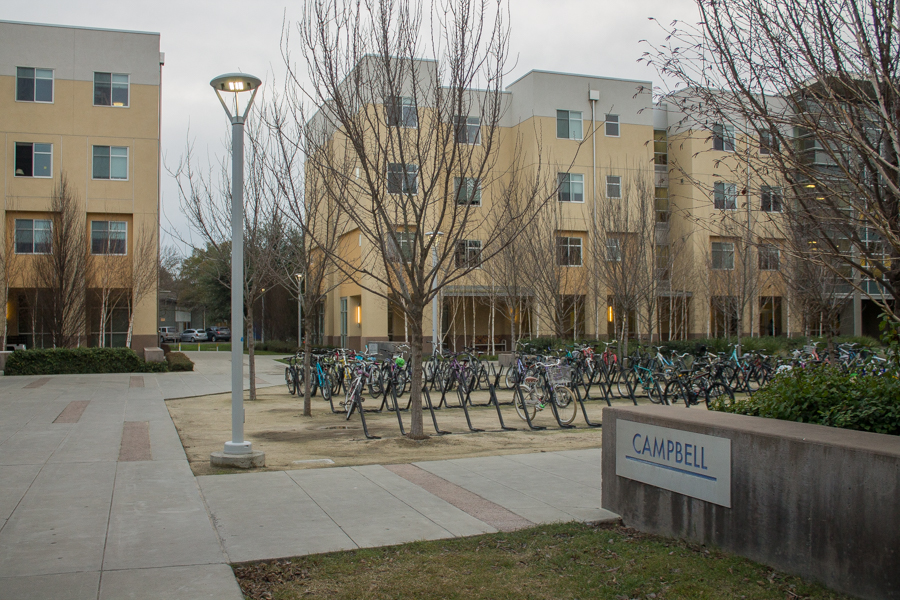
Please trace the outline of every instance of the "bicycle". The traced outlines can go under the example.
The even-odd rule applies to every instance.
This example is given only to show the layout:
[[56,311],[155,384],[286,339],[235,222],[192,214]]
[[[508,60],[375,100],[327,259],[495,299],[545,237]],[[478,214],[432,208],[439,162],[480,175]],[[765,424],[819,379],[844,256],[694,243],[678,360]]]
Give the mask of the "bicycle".
[[520,400],[515,402],[516,412],[523,421],[533,421],[538,411],[543,410],[551,401],[555,406],[560,423],[567,426],[573,422],[577,414],[577,406],[575,394],[568,386],[571,382],[571,367],[560,365],[551,365],[539,364],[542,369],[541,377],[532,376],[525,376],[523,383],[519,384]]

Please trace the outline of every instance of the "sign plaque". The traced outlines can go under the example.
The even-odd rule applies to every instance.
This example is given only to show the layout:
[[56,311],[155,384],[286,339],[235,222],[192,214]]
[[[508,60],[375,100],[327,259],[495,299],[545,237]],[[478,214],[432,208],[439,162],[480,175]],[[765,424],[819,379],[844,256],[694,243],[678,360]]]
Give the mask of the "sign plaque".
[[731,508],[731,440],[682,430],[644,424],[619,418],[616,427],[616,475]]

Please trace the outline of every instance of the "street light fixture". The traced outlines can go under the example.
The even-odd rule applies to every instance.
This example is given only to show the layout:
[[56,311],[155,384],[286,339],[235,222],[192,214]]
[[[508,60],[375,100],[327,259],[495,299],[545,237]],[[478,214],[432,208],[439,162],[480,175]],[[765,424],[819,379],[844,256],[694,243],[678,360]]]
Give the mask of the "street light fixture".
[[[211,454],[212,465],[234,466],[246,468],[265,466],[265,453],[252,450],[252,443],[244,440],[243,371],[243,337],[237,334],[243,331],[243,273],[244,269],[243,252],[243,200],[244,124],[261,83],[260,79],[251,75],[239,73],[231,73],[217,77],[210,81],[232,125],[232,271],[231,275],[232,289],[231,299],[232,365],[232,440],[224,443],[224,452]],[[246,92],[251,92],[245,107],[241,110],[241,100],[246,97]],[[227,103],[225,94],[232,94]]]

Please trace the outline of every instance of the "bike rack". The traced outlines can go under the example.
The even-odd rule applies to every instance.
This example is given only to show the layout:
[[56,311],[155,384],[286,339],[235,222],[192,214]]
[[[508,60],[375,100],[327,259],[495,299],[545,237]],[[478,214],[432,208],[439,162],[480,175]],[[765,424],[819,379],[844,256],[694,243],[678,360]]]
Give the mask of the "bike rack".
[[352,415],[355,411],[359,413],[361,418],[362,426],[363,424],[364,433],[367,439],[382,439],[378,436],[374,436],[369,433],[366,422],[365,417],[365,409],[362,408],[360,401],[353,401],[353,405],[350,410],[347,414],[346,420],[350,421],[349,420]]
[[432,404],[429,391],[427,385],[423,385],[423,389],[422,392],[425,399],[430,412],[436,434],[439,435],[446,435],[452,432],[440,430],[437,423],[433,405]]
[[544,426],[537,426],[533,424],[529,415],[528,412],[524,397],[522,394],[521,388],[517,385],[515,388],[515,393],[518,398],[519,403],[520,402],[528,425],[531,430],[544,430],[547,428]]
[[[602,427],[602,423],[594,423],[589,419],[584,402],[578,389],[574,390],[578,403],[581,405],[582,413],[586,423],[589,427],[593,427],[598,428]],[[610,402],[607,400],[608,404]]]
[[502,430],[507,431],[516,431],[518,428],[510,427],[506,426],[503,419],[500,409],[499,402],[496,395],[495,387],[489,382],[489,391],[491,400],[488,404],[493,404],[496,409],[497,414],[500,425]]
[[457,395],[460,402],[460,407],[463,409],[468,426],[469,430],[472,432],[482,432],[485,430],[474,428],[472,425],[469,413],[466,404],[469,397],[470,392],[468,392],[464,395],[462,391],[462,388],[458,386],[457,389]]

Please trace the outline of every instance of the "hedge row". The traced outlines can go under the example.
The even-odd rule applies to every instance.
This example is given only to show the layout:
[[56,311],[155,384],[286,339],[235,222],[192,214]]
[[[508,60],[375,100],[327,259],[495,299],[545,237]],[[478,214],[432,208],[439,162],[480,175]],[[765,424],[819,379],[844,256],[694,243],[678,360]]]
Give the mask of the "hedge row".
[[[751,351],[758,351],[767,354],[787,354],[793,350],[802,348],[810,342],[821,342],[819,348],[824,349],[825,338],[787,337],[745,337],[741,338],[742,350],[746,352]],[[709,351],[714,353],[731,351],[729,344],[735,344],[735,338],[704,338],[698,339],[654,342],[653,346],[661,346],[664,352],[674,350],[680,353],[696,353],[699,348],[704,347]],[[565,339],[546,337],[542,338],[526,339],[522,342],[543,350],[565,347],[571,347],[574,342],[570,339]],[[869,337],[856,337],[845,336],[833,338],[835,345],[843,343],[855,343],[865,347],[877,347],[881,345],[876,339]],[[639,345],[637,340],[629,340],[629,352]],[[605,344],[594,344],[596,350],[604,350]],[[583,340],[578,343],[592,343],[588,340]],[[610,346],[614,351],[616,346]],[[649,346],[644,342],[643,346]]]
[[165,355],[169,371],[193,371],[194,364],[183,352],[170,352]]
[[131,348],[87,348],[81,347],[69,349],[65,348],[20,350],[11,353],[6,360],[5,375],[83,374],[146,372],[164,372],[168,370],[165,363],[149,363],[140,358]]
[[900,380],[890,374],[864,376],[846,373],[827,364],[804,368],[796,368],[789,372],[778,375],[766,387],[749,397],[738,399],[732,403],[727,400],[710,404],[712,409],[725,412],[831,426],[885,434],[900,435]]

